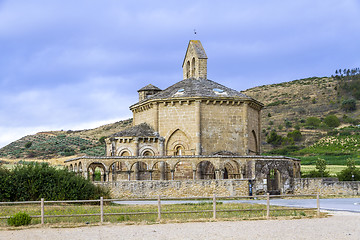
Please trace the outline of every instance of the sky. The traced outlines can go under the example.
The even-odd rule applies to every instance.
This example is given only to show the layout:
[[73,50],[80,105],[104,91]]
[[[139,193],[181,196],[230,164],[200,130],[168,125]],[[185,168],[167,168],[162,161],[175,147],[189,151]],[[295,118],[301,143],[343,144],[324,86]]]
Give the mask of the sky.
[[26,135],[42,131],[88,129],[132,117],[129,106],[138,100],[137,90],[150,83],[162,89],[182,80],[182,64],[189,39],[200,40],[208,56],[208,78],[238,91],[258,86],[317,76],[330,76],[338,69],[360,67],[360,0],[275,0],[193,1],[93,0],[0,0],[0,148]]

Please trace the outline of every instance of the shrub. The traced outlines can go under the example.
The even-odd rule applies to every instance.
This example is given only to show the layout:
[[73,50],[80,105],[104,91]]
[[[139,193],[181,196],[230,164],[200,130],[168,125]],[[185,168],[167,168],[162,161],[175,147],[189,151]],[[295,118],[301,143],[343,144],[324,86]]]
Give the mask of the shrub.
[[340,124],[340,120],[334,115],[327,115],[329,116],[325,117],[324,122],[327,126],[334,128],[334,127],[338,127]]
[[293,131],[288,133],[287,136],[289,138],[291,138],[295,141],[301,141],[302,137],[302,135],[300,131],[299,130],[295,130]]
[[321,120],[315,117],[309,117],[308,119],[307,117],[305,124],[306,126],[317,127],[320,125],[321,121]]
[[266,142],[274,146],[278,146],[282,144],[283,138],[282,136],[278,135],[275,131],[271,131],[271,134],[267,137],[266,141],[268,141]]
[[99,186],[96,186],[89,181],[80,176],[76,175],[74,172],[70,172],[65,169],[57,169],[46,164],[30,164],[26,165],[18,165],[13,170],[5,172],[0,170],[0,180],[6,182],[0,182],[0,201],[35,201],[44,198],[47,200],[66,200],[89,199],[97,199],[101,196],[108,197],[110,193]]
[[349,112],[356,110],[356,101],[353,99],[346,99],[348,100],[344,100],[341,105],[341,107],[344,111]]
[[18,212],[7,220],[8,225],[13,226],[18,226],[29,225],[31,223],[31,219],[30,215],[24,212]]
[[343,169],[340,173],[337,174],[338,179],[341,181],[360,181],[360,171],[359,169],[355,167],[355,161],[352,159],[348,159],[347,162],[347,168]]
[[25,144],[25,148],[30,148],[32,146],[32,142],[28,142]]

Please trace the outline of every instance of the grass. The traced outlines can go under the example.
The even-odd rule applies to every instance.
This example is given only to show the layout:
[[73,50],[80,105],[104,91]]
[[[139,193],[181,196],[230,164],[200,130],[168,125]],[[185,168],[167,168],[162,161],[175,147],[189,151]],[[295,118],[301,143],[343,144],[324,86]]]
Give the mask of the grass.
[[352,155],[326,155],[306,156],[291,156],[300,159],[302,167],[305,165],[315,165],[318,158],[321,158],[326,160],[327,165],[342,165],[346,166],[346,163],[347,159],[354,159],[356,165],[360,165],[360,160],[359,155],[352,154]]
[[[348,167],[345,165],[327,165],[326,171],[329,171],[330,175],[334,176],[342,170]],[[315,165],[303,165],[301,166],[301,170],[304,174],[304,172],[309,172],[313,170],[316,170]],[[355,166],[358,168],[360,168],[360,165]]]
[[[144,223],[149,224],[158,222],[157,215],[157,205],[121,205],[108,203],[104,205],[104,221],[112,223],[121,223],[133,224]],[[205,202],[196,204],[163,204],[161,210],[161,222],[176,222],[199,221],[209,221],[213,218],[212,211],[213,207],[212,202]],[[266,206],[258,204],[232,203],[225,204],[217,202],[217,219],[226,220],[266,219]],[[79,204],[51,204],[47,203],[45,206],[45,215],[59,215],[82,214],[100,214],[100,210],[99,205]],[[100,216],[79,216],[75,217],[59,217],[45,218],[45,223],[54,226],[79,226],[89,224],[99,224],[100,220]],[[270,206],[271,217],[286,217],[291,218],[312,217],[316,217],[316,211],[312,210],[292,210],[288,208],[274,206]],[[18,212],[22,211],[27,213],[32,216],[36,215],[40,215],[40,205],[31,204],[27,205],[1,205],[0,217],[7,216],[11,216]],[[40,218],[33,218],[31,225],[35,225],[40,224]],[[165,213],[168,212],[179,212],[181,211],[201,211],[198,213]],[[6,219],[0,219],[0,227],[7,227]],[[221,212],[225,210],[245,210],[250,209],[253,211],[245,211]],[[108,213],[116,213],[119,215],[105,215]],[[140,211],[143,214],[133,214]]]

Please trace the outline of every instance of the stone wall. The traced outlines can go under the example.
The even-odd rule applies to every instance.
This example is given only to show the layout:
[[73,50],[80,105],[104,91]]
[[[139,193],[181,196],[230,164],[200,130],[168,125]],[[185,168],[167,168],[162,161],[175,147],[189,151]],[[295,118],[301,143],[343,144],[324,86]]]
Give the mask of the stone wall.
[[170,181],[124,181],[95,183],[109,188],[113,198],[152,198],[160,195],[164,197],[181,197],[204,196],[213,196],[214,193],[218,196],[240,196],[249,195],[249,181],[244,179],[245,180],[206,180]]
[[319,191],[321,195],[328,195],[332,194],[341,195],[359,195],[360,181],[339,181],[333,178],[328,179],[324,178],[325,179],[317,178],[295,178],[294,181],[295,181],[294,194],[315,194]]

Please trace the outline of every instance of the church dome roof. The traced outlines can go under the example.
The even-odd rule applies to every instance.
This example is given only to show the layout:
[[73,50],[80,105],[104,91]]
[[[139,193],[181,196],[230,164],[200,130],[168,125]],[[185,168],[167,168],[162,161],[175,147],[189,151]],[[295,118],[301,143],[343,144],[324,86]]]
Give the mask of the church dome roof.
[[138,92],[143,91],[153,91],[153,90],[157,91],[161,91],[161,89],[151,84],[149,84],[144,87],[138,90]]
[[220,84],[208,79],[202,79],[188,78],[190,79],[185,79],[169,87],[164,90],[157,93],[148,98],[147,100],[154,99],[176,98],[183,97],[206,97],[213,98],[224,97],[228,97],[245,98],[252,99],[244,94]]

